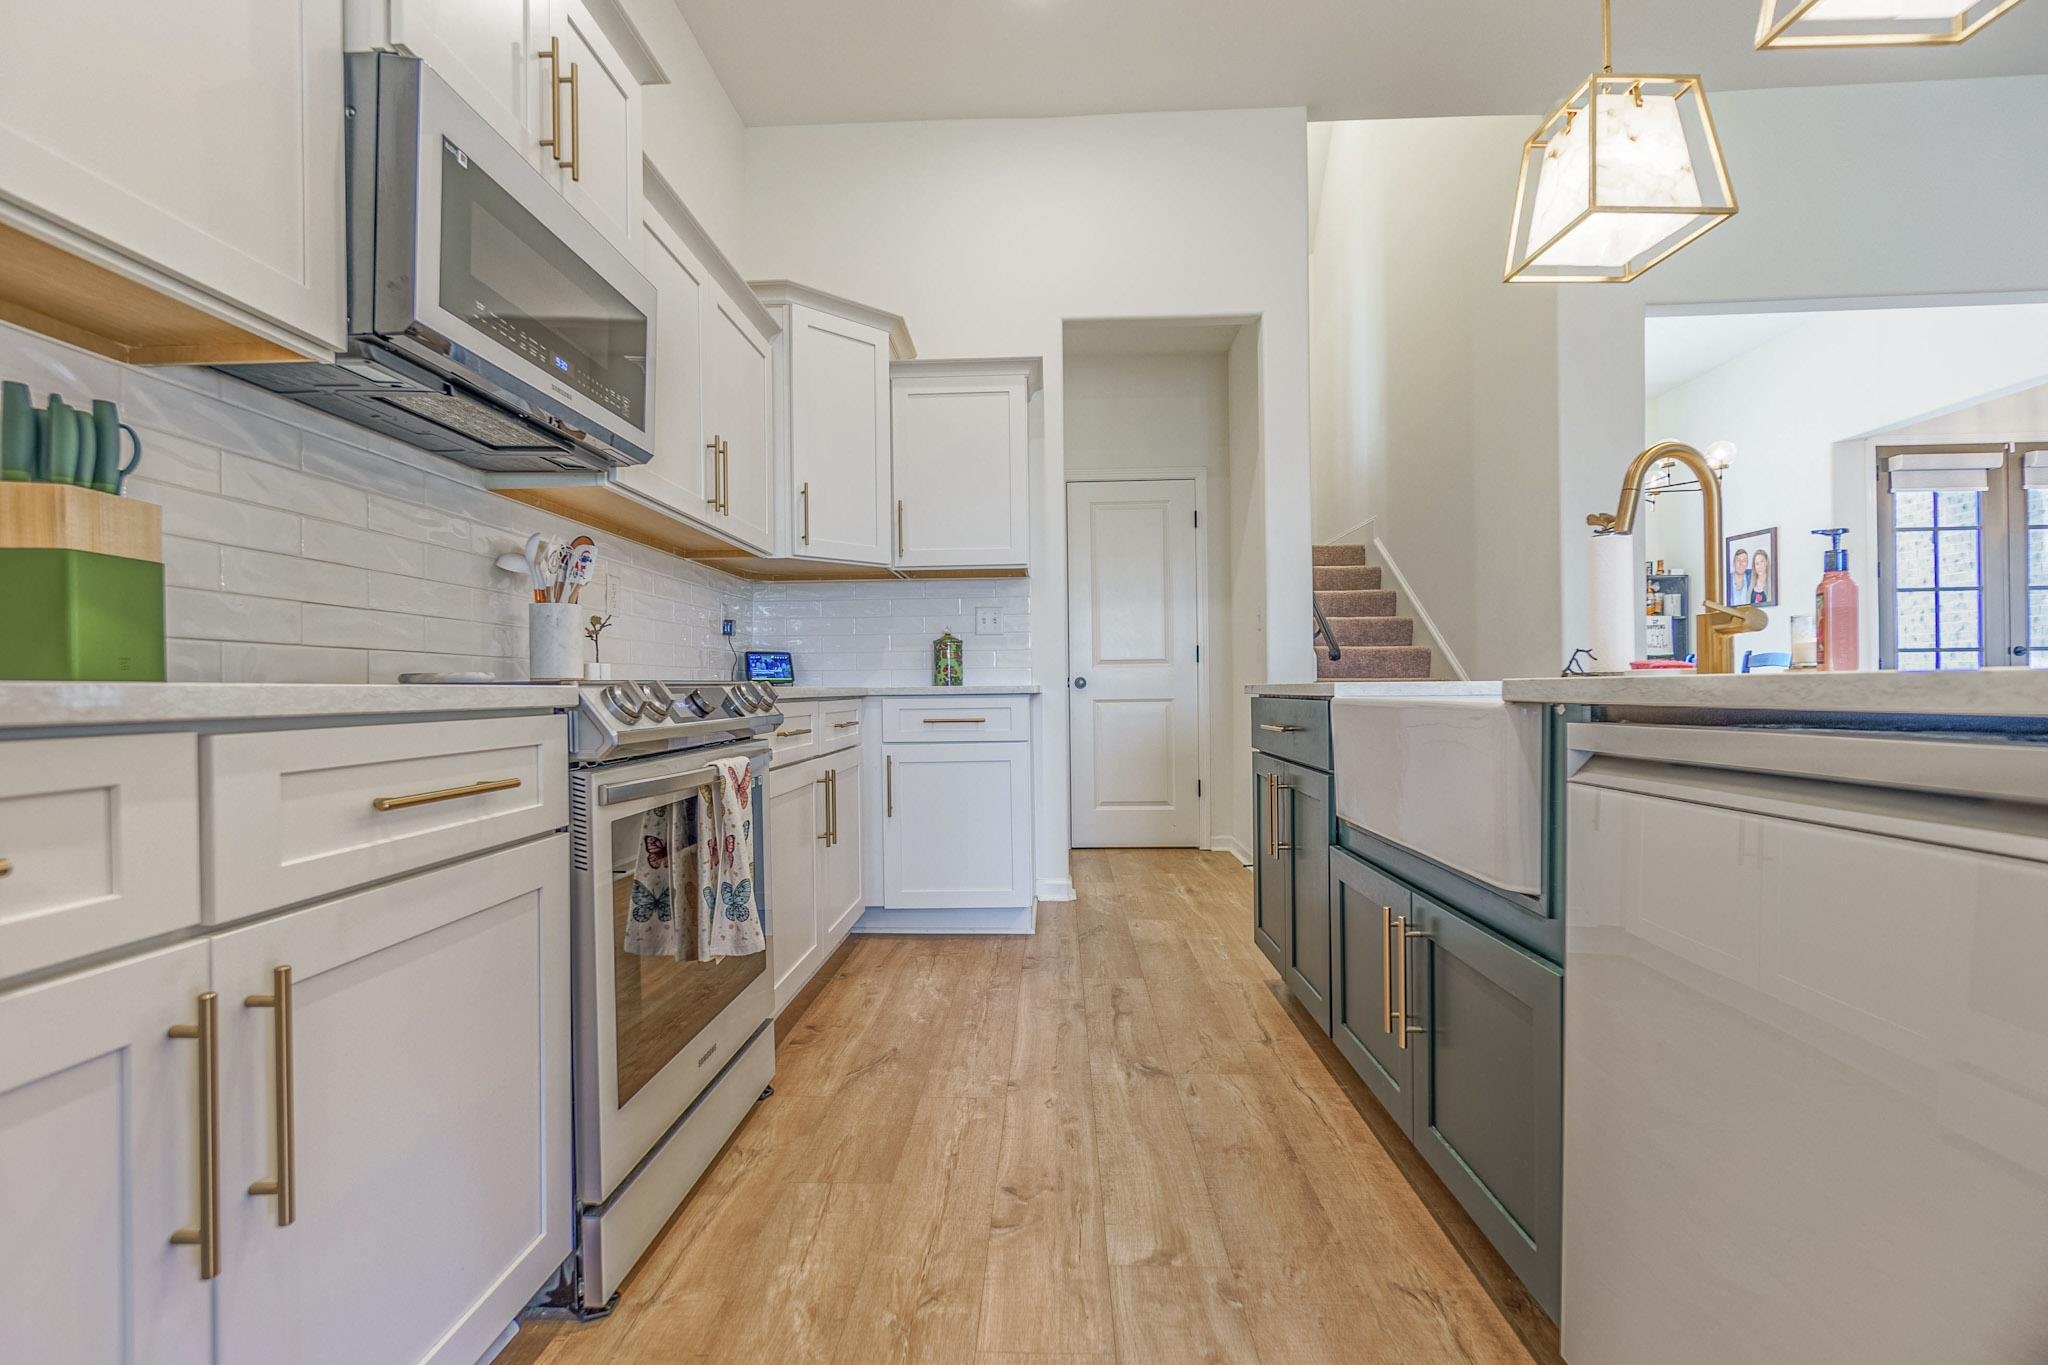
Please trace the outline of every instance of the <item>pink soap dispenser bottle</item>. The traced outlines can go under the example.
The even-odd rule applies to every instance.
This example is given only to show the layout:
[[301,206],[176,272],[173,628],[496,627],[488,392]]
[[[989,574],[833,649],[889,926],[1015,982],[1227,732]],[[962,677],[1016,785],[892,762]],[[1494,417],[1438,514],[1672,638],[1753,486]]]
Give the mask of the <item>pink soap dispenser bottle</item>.
[[1816,662],[1819,669],[1833,671],[1855,671],[1860,663],[1858,587],[1849,574],[1848,553],[1841,545],[1841,538],[1848,533],[1848,527],[1813,531],[1831,539],[1831,548],[1825,552],[1823,574],[1816,591]]

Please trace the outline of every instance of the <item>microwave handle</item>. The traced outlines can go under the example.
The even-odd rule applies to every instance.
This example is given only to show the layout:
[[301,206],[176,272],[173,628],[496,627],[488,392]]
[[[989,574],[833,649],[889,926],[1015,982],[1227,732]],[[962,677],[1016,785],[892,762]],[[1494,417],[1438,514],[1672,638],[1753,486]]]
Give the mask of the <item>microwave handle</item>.
[[[596,790],[597,805],[606,806],[648,798],[680,793],[706,786],[714,779],[714,769],[707,765],[700,768],[634,780],[599,785]],[[766,755],[765,749],[732,756],[747,758],[757,769]]]

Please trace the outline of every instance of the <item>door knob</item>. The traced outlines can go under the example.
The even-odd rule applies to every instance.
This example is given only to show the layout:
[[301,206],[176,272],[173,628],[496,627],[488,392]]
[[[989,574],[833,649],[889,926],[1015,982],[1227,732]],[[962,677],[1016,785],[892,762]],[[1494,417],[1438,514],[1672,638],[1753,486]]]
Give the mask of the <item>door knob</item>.
[[1078,676],[1073,681],[1073,687],[1077,690],[1085,690],[1087,686],[1087,680],[1085,676]]

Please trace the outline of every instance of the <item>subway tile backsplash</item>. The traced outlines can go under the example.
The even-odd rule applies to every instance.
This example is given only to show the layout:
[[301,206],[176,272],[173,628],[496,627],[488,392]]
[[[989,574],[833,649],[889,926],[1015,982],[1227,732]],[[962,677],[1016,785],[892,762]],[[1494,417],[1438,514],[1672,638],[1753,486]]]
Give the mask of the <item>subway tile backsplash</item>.
[[[933,641],[946,629],[962,639],[965,680],[971,683],[1024,683],[1031,680],[1031,638],[1027,581],[1022,579],[946,580],[880,582],[764,583],[755,587],[751,634],[756,648],[790,650],[799,683],[809,685],[911,685],[931,682]],[[976,616],[980,608],[998,609],[1000,632],[978,634]]]
[[[406,671],[485,671],[504,678],[525,677],[528,586],[493,563],[535,533],[561,541],[583,528],[484,490],[476,473],[205,369],[135,369],[0,323],[0,376],[26,381],[40,404],[54,390],[76,407],[112,397],[142,437],[144,458],[126,490],[163,506],[169,675],[173,681],[387,682]],[[1027,682],[1031,675],[1028,583],[1020,579],[756,584],[599,533],[600,570],[582,601],[614,618],[603,638],[603,659],[628,674],[723,677],[748,645],[792,650],[801,682],[825,685],[898,685],[930,682],[932,640],[946,629],[963,638],[969,682]],[[974,618],[983,606],[998,609],[1000,632],[980,635]],[[724,618],[737,621],[737,637],[720,636]]]

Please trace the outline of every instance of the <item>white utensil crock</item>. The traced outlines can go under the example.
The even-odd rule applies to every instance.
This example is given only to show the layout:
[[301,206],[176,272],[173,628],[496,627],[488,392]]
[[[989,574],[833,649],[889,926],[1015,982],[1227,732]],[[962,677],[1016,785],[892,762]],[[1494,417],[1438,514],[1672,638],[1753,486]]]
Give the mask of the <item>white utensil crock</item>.
[[529,652],[530,678],[536,681],[576,680],[582,675],[584,662],[577,622],[586,612],[580,605],[564,602],[536,602],[529,605]]

